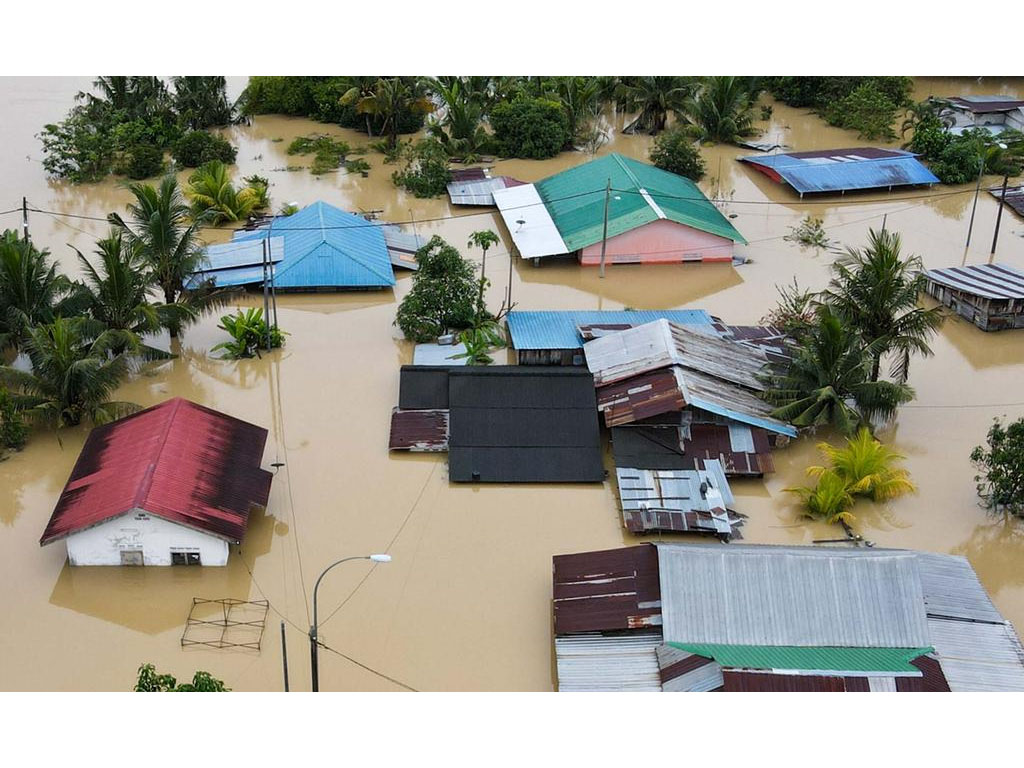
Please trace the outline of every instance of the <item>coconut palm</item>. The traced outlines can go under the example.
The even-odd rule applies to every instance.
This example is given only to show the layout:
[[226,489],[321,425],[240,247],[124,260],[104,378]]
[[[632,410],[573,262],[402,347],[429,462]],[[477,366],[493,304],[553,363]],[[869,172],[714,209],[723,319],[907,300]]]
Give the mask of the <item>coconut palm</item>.
[[257,208],[265,194],[265,187],[263,192],[253,187],[245,187],[238,191],[233,184],[228,167],[220,161],[213,160],[197,168],[190,176],[184,191],[186,196],[191,202],[193,215],[215,224],[244,220]]
[[897,355],[890,374],[901,384],[908,380],[910,357],[914,352],[928,357],[932,352],[928,341],[942,323],[943,316],[939,308],[925,309],[918,306],[918,296],[925,286],[921,259],[916,256],[901,258],[901,239],[899,233],[883,230],[879,232],[870,229],[868,247],[861,249],[851,248],[832,264],[833,277],[822,299],[832,306],[837,315],[860,334],[864,342],[872,348],[871,381],[878,381],[882,356],[892,353]]
[[618,88],[617,97],[627,111],[637,113],[637,117],[624,128],[624,133],[634,133],[638,131],[646,131],[653,136],[665,128],[669,113],[677,114],[682,113],[689,98],[694,90],[694,82],[688,78],[677,76],[644,76],[625,78]]
[[52,323],[36,326],[29,331],[24,347],[31,363],[31,372],[8,366],[0,366],[0,382],[10,390],[12,400],[26,418],[58,426],[76,426],[86,419],[96,424],[102,424],[139,409],[136,404],[109,399],[130,371],[127,354],[113,354],[112,349],[127,340],[124,333],[116,331],[104,331],[96,335],[92,332],[93,322],[85,318],[57,318]]
[[562,106],[568,118],[570,145],[579,138],[585,127],[600,111],[602,104],[602,87],[596,77],[560,76],[548,79],[547,85],[552,95]]
[[858,334],[844,323],[827,305],[819,309],[816,323],[802,338],[803,343],[796,355],[783,370],[768,373],[764,378],[767,386],[766,399],[777,406],[772,415],[800,427],[814,427],[830,424],[844,434],[852,434],[858,427],[869,424],[873,419],[889,419],[899,406],[913,398],[914,392],[907,384],[871,380],[870,369],[875,347],[864,343]]
[[168,305],[177,304],[183,307],[180,320],[174,320],[168,329],[172,338],[176,338],[183,327],[203,313],[223,303],[225,298],[225,293],[216,291],[208,284],[186,289],[186,281],[205,264],[204,248],[197,238],[202,219],[190,219],[191,212],[173,175],[167,175],[157,187],[143,183],[134,183],[127,186],[136,200],[127,206],[131,224],[127,223],[119,214],[111,213],[108,218],[110,222],[138,252],[152,271],[154,279],[164,295],[164,303]]
[[442,103],[443,111],[441,116],[431,127],[431,133],[448,146],[450,154],[461,155],[474,155],[488,143],[489,137],[482,125],[488,98],[487,91],[481,88],[481,84],[473,81],[479,78],[444,77],[427,80],[428,87]]
[[799,496],[804,506],[806,516],[832,524],[837,522],[850,523],[854,519],[848,510],[855,500],[847,481],[831,470],[826,470],[819,474],[817,486],[786,487],[785,491]]
[[[142,257],[138,243],[129,243],[120,231],[112,231],[107,238],[97,241],[95,253],[99,258],[99,267],[94,266],[83,254],[75,249],[86,280],[76,284],[75,289],[87,315],[107,329],[125,332],[135,337],[137,349],[148,359],[165,359],[171,356],[166,352],[142,343],[141,337],[193,318],[191,308],[181,304],[169,304],[151,303],[148,295],[155,282],[150,268]],[[115,354],[127,351],[129,345],[123,342],[112,349]]]
[[808,474],[821,477],[830,471],[844,480],[853,494],[866,496],[875,501],[885,501],[917,490],[906,469],[894,467],[894,463],[906,457],[872,437],[868,429],[862,427],[854,437],[848,438],[844,447],[839,447],[823,442],[817,446],[830,463],[831,467],[817,466],[808,468]]
[[753,134],[753,107],[757,95],[747,78],[728,76],[716,76],[703,79],[696,94],[685,101],[683,113],[695,136],[701,140],[725,143],[736,143],[739,139]]
[[388,147],[393,148],[398,144],[399,122],[402,116],[409,113],[424,115],[433,111],[435,106],[426,95],[424,86],[418,79],[406,77],[379,78],[369,94],[361,97],[355,103],[357,112],[375,116],[380,122],[382,131],[387,137]]
[[181,120],[192,130],[200,130],[215,126],[229,125],[234,118],[234,108],[228,100],[226,89],[226,80],[224,76],[173,76],[172,81],[174,90],[173,105]]
[[50,321],[58,314],[72,312],[71,283],[65,275],[58,273],[56,264],[51,263],[49,250],[39,250],[29,241],[20,239],[15,231],[7,230],[0,237],[0,347],[17,346],[29,327],[36,324]]
[[[342,105],[358,104],[362,99],[372,97],[376,84],[380,78],[376,76],[352,76],[346,78],[345,83],[346,89],[338,101]],[[373,117],[370,111],[363,111],[367,135],[373,137]]]

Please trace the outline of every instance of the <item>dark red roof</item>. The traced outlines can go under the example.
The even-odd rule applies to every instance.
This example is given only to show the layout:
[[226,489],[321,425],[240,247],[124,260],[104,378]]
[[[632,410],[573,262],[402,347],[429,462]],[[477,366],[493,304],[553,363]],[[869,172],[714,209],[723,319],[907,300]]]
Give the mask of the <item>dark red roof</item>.
[[181,398],[176,398],[91,431],[40,541],[42,545],[136,509],[232,541],[242,541],[252,506],[266,506],[273,475],[260,467],[267,436],[267,430]]

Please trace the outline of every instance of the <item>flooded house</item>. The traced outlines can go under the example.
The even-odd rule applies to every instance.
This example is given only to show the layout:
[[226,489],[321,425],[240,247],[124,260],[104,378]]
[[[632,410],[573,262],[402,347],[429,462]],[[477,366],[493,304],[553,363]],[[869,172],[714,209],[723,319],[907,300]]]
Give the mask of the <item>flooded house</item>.
[[966,558],[907,550],[800,546],[685,544],[658,543],[554,557],[552,598],[558,690],[563,691],[814,691],[827,692],[1024,691],[1024,650],[1013,628],[995,608]]
[[508,176],[492,176],[488,168],[453,169],[450,173],[451,179],[447,185],[447,191],[451,205],[472,206],[495,206],[495,201],[493,195],[495,191],[522,185],[526,183]]
[[160,565],[226,566],[230,545],[242,542],[252,509],[266,507],[273,475],[260,467],[268,430],[178,397],[91,431],[40,540],[42,546],[64,539],[70,565]]
[[988,331],[1024,328],[1024,272],[1005,264],[984,264],[928,270],[924,272],[926,292],[940,303],[983,330]]
[[277,291],[306,292],[387,288],[395,285],[394,266],[416,269],[414,251],[425,243],[421,237],[405,234],[395,225],[373,222],[319,200],[290,216],[278,216],[255,228],[235,231],[231,242],[207,246],[205,267],[193,276],[193,283],[211,279],[217,287],[263,288],[265,281]]
[[389,450],[448,452],[449,479],[454,482],[489,483],[546,483],[601,482],[605,479],[593,379],[587,370],[576,368],[537,368],[514,366],[412,366],[401,368],[399,404],[392,415]]
[[833,193],[935,184],[940,180],[917,159],[918,155],[907,151],[872,147],[851,148],[746,156],[737,159],[777,182],[787,184],[802,197],[806,194]]
[[519,256],[539,264],[546,258],[573,256],[583,265],[600,265],[602,250],[607,264],[698,262],[732,262],[735,244],[747,241],[691,180],[614,152],[536,182],[493,191],[493,197]]
[[931,100],[939,107],[939,116],[951,134],[958,135],[969,129],[982,128],[996,137],[1007,130],[1024,131],[1024,101],[1004,95],[974,95]]

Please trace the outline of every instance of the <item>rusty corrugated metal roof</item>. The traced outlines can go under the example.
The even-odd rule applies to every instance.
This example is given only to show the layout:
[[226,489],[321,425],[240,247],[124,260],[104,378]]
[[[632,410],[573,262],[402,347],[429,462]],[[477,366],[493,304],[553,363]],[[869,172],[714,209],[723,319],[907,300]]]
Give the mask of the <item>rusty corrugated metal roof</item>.
[[267,505],[272,474],[260,468],[268,430],[181,398],[175,398],[91,431],[40,541],[43,545],[136,509],[234,542],[243,539],[251,507]]
[[700,470],[649,470],[619,466],[616,471],[625,527],[632,533],[639,534],[657,532],[687,532],[711,534],[727,539],[739,536],[739,529],[745,517],[728,508],[734,499],[718,461],[708,460]]
[[448,436],[449,414],[448,410],[404,410],[394,408],[392,414],[389,442],[389,450],[407,450],[413,452],[444,452],[448,450]]

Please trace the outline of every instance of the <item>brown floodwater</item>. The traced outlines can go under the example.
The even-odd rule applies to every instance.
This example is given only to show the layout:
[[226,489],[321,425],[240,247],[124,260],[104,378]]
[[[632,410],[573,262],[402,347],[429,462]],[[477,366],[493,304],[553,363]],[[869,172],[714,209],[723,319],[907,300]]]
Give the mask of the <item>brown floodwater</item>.
[[[253,520],[245,541],[225,568],[70,568],[62,544],[39,548],[39,538],[86,436],[85,428],[34,434],[27,448],[0,464],[0,690],[127,690],[143,661],[184,678],[205,668],[236,690],[282,690],[280,620],[287,617],[292,689],[309,690],[307,631],[312,585],[321,568],[340,557],[387,550],[395,557],[388,565],[347,564],[330,573],[319,593],[321,617],[351,596],[320,630],[327,645],[420,690],[552,690],[550,582],[552,554],[623,546],[641,541],[624,532],[613,486],[480,486],[448,484],[444,455],[390,456],[386,448],[390,412],[397,399],[398,365],[411,361],[412,351],[393,325],[397,304],[411,284],[406,274],[392,291],[279,298],[280,324],[291,334],[284,349],[256,361],[223,362],[209,352],[224,337],[211,316],[186,332],[174,361],[153,365],[124,385],[117,396],[146,406],[180,395],[269,428],[265,465],[280,461],[267,512]],[[746,265],[613,266],[602,281],[593,267],[513,264],[513,297],[520,309],[702,307],[735,323],[755,322],[774,304],[776,283],[823,287],[832,257],[802,249],[782,238],[807,213],[823,217],[828,236],[844,244],[861,245],[869,227],[895,229],[929,267],[987,262],[996,212],[994,199],[980,197],[970,253],[963,251],[974,188],[943,187],[807,201],[734,161],[748,150],[707,146],[704,192],[717,198],[751,245],[739,248]],[[902,452],[920,492],[888,504],[858,504],[856,529],[878,545],[967,555],[1003,614],[1024,627],[1024,525],[991,518],[977,504],[969,455],[995,416],[1024,415],[1024,334],[987,334],[953,318],[933,341],[934,357],[913,361],[911,381],[918,397],[883,434]],[[353,211],[380,210],[387,221],[411,222],[420,234],[439,234],[461,248],[473,230],[493,228],[506,239],[488,257],[491,303],[496,310],[508,282],[508,241],[491,210],[450,208],[446,199],[419,200],[395,189],[380,155],[369,153],[370,177],[337,173],[316,178],[284,150],[294,136],[322,131],[364,146],[366,136],[302,119],[265,116],[225,132],[239,147],[237,175],[268,175],[275,205],[321,199]],[[75,186],[46,180],[35,134],[45,122],[60,119],[89,78],[2,78],[0,87],[6,117],[0,124],[0,211],[19,205],[23,195],[37,208],[95,216],[122,209],[129,196],[117,181]],[[743,532],[748,542],[798,544],[841,535],[838,529],[802,520],[783,487],[804,482],[804,468],[818,462],[817,434],[776,452],[777,473],[762,481],[736,481],[736,508],[749,517]],[[272,604],[261,651],[182,649],[180,639],[192,597],[266,599]],[[798,149],[856,146],[864,142],[802,111],[777,104],[763,131]],[[31,236],[76,275],[73,246],[88,252],[103,223],[32,213]],[[397,686],[326,650],[321,655],[321,684],[324,690],[393,690]],[[1022,80],[921,79],[915,96],[1024,91]],[[530,182],[588,159],[583,153],[564,153],[551,161],[499,161],[495,170]],[[1003,216],[998,258],[1024,269],[1024,222],[1009,210]],[[614,151],[644,159],[651,139],[616,135],[599,153]],[[15,228],[21,217],[6,214],[0,224]],[[231,79],[234,95],[245,79]]]

